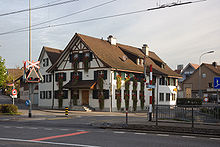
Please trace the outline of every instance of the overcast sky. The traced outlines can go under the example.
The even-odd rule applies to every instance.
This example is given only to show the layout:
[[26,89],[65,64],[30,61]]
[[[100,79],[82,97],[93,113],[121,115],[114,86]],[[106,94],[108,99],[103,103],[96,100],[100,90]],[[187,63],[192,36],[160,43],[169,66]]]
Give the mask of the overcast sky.
[[[110,34],[117,38],[117,42],[142,48],[142,44],[148,44],[151,51],[153,51],[173,69],[179,64],[184,64],[184,66],[189,63],[199,63],[199,56],[206,51],[215,50],[214,54],[206,55],[202,57],[202,62],[211,63],[215,61],[220,65],[220,0],[206,0],[208,1],[198,3],[146,12],[142,13],[107,19],[49,28],[45,29],[32,31],[32,54],[33,60],[37,60],[43,46],[47,46],[53,48],[64,49],[76,32],[83,34],[106,39]],[[164,3],[178,1],[176,0],[117,0],[104,6],[74,15],[45,25],[51,25],[76,21],[111,15],[128,12],[141,10],[157,6],[157,2]],[[28,32],[17,33],[4,35],[0,35],[0,54],[6,61],[7,68],[13,68],[17,66],[22,66],[22,61],[28,60]],[[62,5],[32,11],[32,24],[39,23],[85,9],[112,0],[78,0],[78,1]],[[28,11],[22,13],[5,16],[0,16],[0,33],[1,33],[25,27],[28,27]],[[0,14],[28,8],[28,0],[0,0]],[[60,2],[67,0],[32,0],[31,5],[34,7],[55,1]],[[181,0],[184,2],[189,0]]]

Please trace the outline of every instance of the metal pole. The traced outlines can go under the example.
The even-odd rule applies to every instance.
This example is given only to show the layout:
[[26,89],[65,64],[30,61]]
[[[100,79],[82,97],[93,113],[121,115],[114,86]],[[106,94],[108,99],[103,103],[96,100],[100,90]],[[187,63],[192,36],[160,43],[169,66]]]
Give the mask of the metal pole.
[[192,130],[193,132],[194,124],[194,111],[193,113],[194,109],[193,111],[193,105],[192,108]]
[[[159,94],[159,81],[158,81],[159,79],[157,80],[157,99],[156,100],[157,100],[157,102],[156,102],[156,126],[158,126],[158,94]],[[160,77],[159,77],[160,78]]]
[[[30,63],[32,58],[31,57],[31,0],[29,0],[29,59]],[[29,99],[30,103],[29,110],[29,117],[32,117],[31,111],[32,109],[32,101],[31,103],[32,89],[33,87],[31,83],[29,83]]]
[[197,94],[199,94],[199,98],[202,98],[202,94],[201,85],[201,64],[200,66],[201,62],[201,59],[203,55],[207,54],[214,53],[214,51],[209,51],[207,52],[206,52],[202,54],[201,55],[199,58],[199,72],[198,85],[198,89],[199,93]]
[[[149,121],[152,121],[152,87],[150,89],[150,96],[149,109]],[[150,65],[150,85],[152,86],[152,65]]]
[[126,125],[128,125],[128,110],[126,110]]

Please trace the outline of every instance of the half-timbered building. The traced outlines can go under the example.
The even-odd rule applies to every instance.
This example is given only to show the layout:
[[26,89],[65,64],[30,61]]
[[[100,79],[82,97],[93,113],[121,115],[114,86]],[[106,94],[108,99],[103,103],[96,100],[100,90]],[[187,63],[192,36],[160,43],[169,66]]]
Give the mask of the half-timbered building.
[[[150,51],[147,45],[143,45],[142,49],[117,43],[117,41],[113,36],[109,36],[106,40],[92,37],[76,33],[63,51],[50,49],[50,51],[44,47],[41,53],[39,60],[40,60],[41,72],[44,77],[44,82],[39,84],[39,106],[44,107],[63,107],[67,106],[72,107],[75,105],[80,106],[89,106],[97,110],[113,111],[129,109],[131,111],[146,109],[146,107],[149,103],[149,92],[146,85],[149,83],[149,66],[153,65],[153,84],[156,86],[153,90],[154,103],[157,96],[159,104],[175,105],[177,93],[176,94],[177,79],[179,75],[169,68],[167,64],[160,59],[155,53]],[[52,52],[56,52],[55,57],[48,55]],[[146,69],[146,79],[144,75],[144,69]]]

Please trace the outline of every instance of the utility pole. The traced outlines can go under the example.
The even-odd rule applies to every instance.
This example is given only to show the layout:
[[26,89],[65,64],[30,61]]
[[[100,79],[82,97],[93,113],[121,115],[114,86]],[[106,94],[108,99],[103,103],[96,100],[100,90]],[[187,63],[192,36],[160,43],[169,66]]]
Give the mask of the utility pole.
[[[31,0],[29,0],[29,59],[30,63],[32,58],[31,57]],[[31,114],[32,107],[32,101],[31,103],[32,98],[31,100],[33,89],[32,83],[29,83],[29,103],[30,101],[29,108],[29,117],[32,117],[32,112]]]
[[149,109],[149,121],[152,121],[152,82],[153,78],[152,71],[152,65],[150,65],[150,84],[149,82],[150,86],[150,96]]

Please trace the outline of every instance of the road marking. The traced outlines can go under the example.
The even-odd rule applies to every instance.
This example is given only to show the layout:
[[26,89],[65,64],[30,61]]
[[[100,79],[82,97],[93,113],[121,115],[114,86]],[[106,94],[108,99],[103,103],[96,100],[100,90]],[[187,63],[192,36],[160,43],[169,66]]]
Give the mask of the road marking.
[[197,137],[191,136],[182,136],[180,137],[189,138],[195,138]]
[[159,136],[170,136],[167,134],[156,134]]
[[25,128],[23,127],[15,127],[19,129]]
[[35,139],[32,140],[34,141],[38,141],[47,140],[51,139],[64,137],[78,135],[88,133],[88,131],[83,131],[85,132],[79,132],[67,134],[54,136],[47,137]]
[[68,129],[58,129],[64,131],[70,130]]
[[140,135],[146,135],[146,133],[135,133],[133,134]]
[[208,139],[216,140],[220,140],[220,138],[210,138]]
[[29,127],[29,129],[39,129],[34,127],[33,127]]
[[44,128],[44,130],[53,130],[50,128]]
[[72,146],[87,147],[101,147],[99,146],[88,145],[78,144],[72,144],[66,143],[52,142],[39,141],[29,140],[18,139],[6,138],[0,138],[0,140],[12,141],[25,142],[35,143],[46,144],[62,145],[65,146]]
[[124,132],[115,132],[113,133],[122,134],[126,132]]
[[4,126],[4,128],[12,128],[9,126]]

